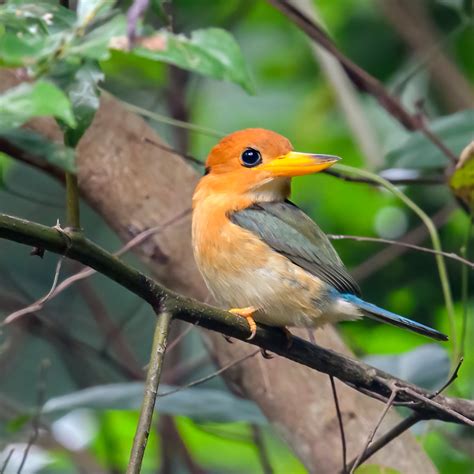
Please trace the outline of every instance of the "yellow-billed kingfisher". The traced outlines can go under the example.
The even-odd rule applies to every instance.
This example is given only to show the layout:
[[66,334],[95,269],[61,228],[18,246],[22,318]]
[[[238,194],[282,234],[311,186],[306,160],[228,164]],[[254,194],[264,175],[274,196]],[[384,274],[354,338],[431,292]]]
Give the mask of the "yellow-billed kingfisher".
[[273,131],[255,128],[235,132],[222,139],[211,151],[206,162],[206,174],[200,180],[193,197],[193,217],[192,234],[195,259],[209,289],[219,304],[248,320],[252,339],[256,331],[256,321],[266,325],[285,328],[294,326],[313,327],[345,320],[353,320],[363,316],[409,329],[438,340],[447,340],[447,336],[431,328],[376,306],[361,299],[358,285],[348,273],[328,238],[316,224],[301,210],[288,200],[292,177],[320,172],[340,160],[336,156],[295,152],[289,140]]

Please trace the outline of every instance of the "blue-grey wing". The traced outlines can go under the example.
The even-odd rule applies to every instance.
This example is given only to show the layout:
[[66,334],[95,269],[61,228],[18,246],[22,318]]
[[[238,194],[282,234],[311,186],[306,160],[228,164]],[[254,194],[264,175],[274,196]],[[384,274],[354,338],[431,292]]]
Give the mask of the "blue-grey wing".
[[320,228],[300,208],[288,201],[255,204],[245,209],[233,213],[228,216],[233,223],[253,233],[277,252],[285,256],[295,264],[314,275],[340,292],[359,295],[361,290],[347,271],[328,238]]

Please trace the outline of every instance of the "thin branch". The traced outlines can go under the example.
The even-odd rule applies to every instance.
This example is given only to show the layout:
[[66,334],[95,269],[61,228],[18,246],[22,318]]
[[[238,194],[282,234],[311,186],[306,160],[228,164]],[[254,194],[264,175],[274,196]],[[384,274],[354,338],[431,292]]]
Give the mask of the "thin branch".
[[260,350],[256,350],[223,366],[209,375],[200,378],[182,386],[170,390],[167,392],[157,394],[161,398],[195,386],[199,385],[208,381],[223,373],[231,368],[236,366],[248,359],[253,357],[260,352]]
[[[429,176],[422,176],[399,178],[388,178],[383,176],[386,180],[395,185],[439,185],[446,184],[446,178],[440,174],[439,175]],[[350,182],[369,184],[373,186],[380,186],[370,179],[348,175],[337,171],[331,168],[323,171],[325,174]]]
[[387,402],[376,424],[373,429],[370,433],[360,453],[353,464],[350,469],[349,474],[353,474],[355,470],[360,464],[361,460],[374,437],[383,420],[387,414],[395,399],[397,394],[397,389],[394,389]]
[[[395,186],[383,178],[375,174],[368,171],[344,165],[336,165],[337,169],[347,173],[372,179],[380,184],[396,196],[408,207],[417,214],[427,228],[430,235],[433,247],[438,252],[442,252],[441,243],[436,227],[428,215],[412,200]],[[454,307],[448,276],[444,260],[442,255],[437,254],[435,257],[444,298],[450,326],[450,333],[455,360],[459,358],[458,353],[457,333],[455,324]]]
[[452,161],[456,163],[457,159],[447,147],[429,130],[428,130],[419,116],[410,114],[401,104],[396,98],[391,95],[377,79],[353,62],[339,50],[332,40],[324,30],[298,8],[287,0],[267,0],[285,15],[313,40],[334,56],[345,70],[348,76],[351,80],[359,89],[372,95],[387,112],[400,122],[406,128],[412,131],[419,130]]
[[274,474],[274,470],[271,464],[266,447],[264,441],[263,437],[262,428],[258,425],[252,423],[251,427],[253,441],[256,448],[263,474]]
[[65,181],[66,185],[66,225],[71,228],[79,232],[81,228],[80,221],[80,216],[79,193],[77,175],[70,173],[66,173],[66,177]]
[[141,471],[141,466],[149,434],[152,421],[155,404],[166,347],[169,329],[172,318],[172,313],[165,311],[161,311],[157,313],[157,319],[150,360],[145,383],[144,394],[139,420],[134,438],[128,466],[127,469],[127,474],[139,474]]
[[[22,316],[36,312],[42,309],[45,303],[55,297],[76,282],[83,280],[97,273],[95,269],[86,268],[69,277],[62,281],[59,285],[57,284],[60,270],[65,255],[62,255],[57,266],[52,286],[48,293],[35,302],[28,306],[12,313],[4,319],[3,324],[9,324],[15,321]],[[141,244],[152,236],[158,234],[190,213],[191,209],[188,208],[170,219],[163,224],[151,228],[139,233],[113,255],[116,256],[121,256],[133,248]],[[54,228],[61,232],[63,230],[58,223]]]
[[370,237],[364,236],[346,235],[336,234],[327,234],[328,237],[333,240],[342,240],[346,239],[358,241],[363,241],[395,245],[403,247],[412,249],[418,251],[432,254],[437,255],[441,255],[447,258],[455,260],[461,263],[474,269],[474,263],[454,253],[441,251],[436,250],[400,241],[393,240],[389,239]]
[[[286,335],[279,329],[258,325],[256,335],[249,343],[334,377],[373,397],[389,397],[394,385],[408,390],[399,390],[396,402],[408,404],[409,408],[420,413],[427,419],[436,419],[458,423],[474,424],[474,402],[467,400],[439,395],[434,402],[428,399],[430,392],[356,360],[328,349],[310,343],[294,336],[292,345],[289,350]],[[174,293],[137,270],[121,261],[83,236],[75,232],[68,234],[71,242],[68,257],[91,267],[123,286],[156,308],[163,304],[174,317],[240,340],[246,340],[248,336],[248,325],[244,318],[237,318],[229,313]],[[68,245],[63,235],[48,227],[15,217],[8,216],[0,213],[0,237],[28,245],[41,247],[52,252],[63,254]]]
[[148,7],[149,0],[134,0],[132,4],[129,8],[127,12],[127,35],[130,46],[131,44],[132,46],[136,37],[136,28],[138,21],[144,14]]
[[334,377],[330,375],[329,377],[333,396],[335,404],[336,411],[340,433],[341,438],[342,452],[342,473],[345,474],[347,473],[347,454],[346,441],[342,415],[340,408],[339,401],[336,388]]
[[[367,447],[364,453],[359,460],[359,464],[365,461],[378,451],[388,444],[394,439],[423,419],[423,416],[419,413],[412,413],[411,415],[404,419]],[[433,398],[440,394],[455,381],[458,376],[458,373],[463,361],[461,358],[458,364],[451,375],[443,386],[432,395]],[[350,470],[356,462],[356,459],[353,459],[349,464]],[[343,471],[341,474],[345,474]]]
[[37,387],[37,409],[32,421],[33,430],[24,452],[17,474],[20,474],[26,462],[30,450],[36,441],[39,435],[40,423],[41,414],[44,402],[46,389],[46,372],[50,365],[50,361],[47,358],[41,361],[39,369]]
[[4,474],[5,472],[12,455],[13,455],[15,449],[13,448],[11,448],[2,465],[0,469],[0,474]]

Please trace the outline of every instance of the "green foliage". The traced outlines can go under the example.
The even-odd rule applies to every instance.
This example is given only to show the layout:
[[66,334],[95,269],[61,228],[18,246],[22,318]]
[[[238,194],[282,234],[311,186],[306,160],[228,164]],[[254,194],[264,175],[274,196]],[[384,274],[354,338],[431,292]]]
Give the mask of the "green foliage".
[[74,149],[52,142],[41,135],[30,130],[18,128],[10,130],[0,133],[0,137],[7,138],[10,142],[26,152],[31,154],[37,158],[41,158],[65,171],[75,173],[75,156]]
[[231,35],[223,29],[212,28],[193,31],[190,37],[172,34],[164,30],[146,43],[149,47],[140,46],[133,49],[131,54],[141,57],[169,63],[182,68],[218,79],[230,80],[240,85],[249,92],[253,91],[248,70],[238,45]]
[[369,464],[358,467],[355,471],[356,474],[402,474],[397,470],[385,466],[374,464]]
[[[402,143],[399,147],[389,152],[386,157],[388,162],[398,167],[411,168],[434,168],[446,166],[447,160],[447,156],[431,142],[422,132],[418,131],[411,134],[406,141]],[[466,110],[449,116],[439,118],[433,121],[429,124],[429,128],[452,152],[455,156],[459,156],[461,152],[473,138],[474,110]]]
[[46,116],[53,116],[64,121],[68,126],[73,127],[76,125],[75,119],[71,109],[71,105],[63,92],[52,83],[45,81],[38,81],[32,84],[23,83],[12,89],[0,96],[0,132],[10,130],[20,126],[32,118]]
[[[187,119],[200,126],[227,132],[251,126],[268,127],[289,136],[297,150],[338,154],[345,163],[365,169],[366,163],[334,90],[314,58],[305,36],[265,2],[208,2],[205,9],[194,0],[173,0],[174,33],[170,32],[159,0],[155,0],[138,27],[137,43],[129,50],[126,38],[126,5],[106,0],[78,1],[77,13],[60,5],[58,1],[10,0],[0,6],[0,67],[15,67],[30,83],[0,95],[0,135],[17,147],[68,172],[74,172],[74,149],[95,116],[102,87],[121,99],[164,115],[172,114],[170,89],[177,88]],[[105,470],[125,471],[137,420],[142,386],[118,369],[123,356],[116,348],[115,329],[104,329],[83,288],[76,285],[13,330],[6,328],[0,334],[2,396],[16,407],[0,429],[6,440],[29,439],[37,397],[35,388],[39,360],[51,358],[42,423],[53,425],[75,410],[88,410],[98,424],[80,453],[93,458]],[[432,55],[418,59],[371,0],[335,2],[313,2],[340,49],[384,82],[408,107],[422,97],[430,116],[426,125],[456,156],[472,139],[473,109],[454,112],[443,105],[443,96],[454,93],[434,85],[428,65]],[[272,431],[255,405],[228,392],[220,380],[213,380],[204,388],[192,388],[161,398],[157,412],[172,416],[191,459],[208,472],[262,472],[248,422],[259,423],[275,474],[307,472]],[[433,256],[409,251],[393,258],[396,248],[351,241],[337,241],[335,247],[361,284],[365,299],[446,332],[448,327]],[[378,236],[380,216],[398,201],[382,189],[321,175],[294,180],[293,199],[315,218],[326,232]],[[393,374],[431,388],[438,388],[447,377],[449,346],[428,346],[424,337],[365,320],[338,325],[354,352]],[[362,109],[360,120],[367,119],[385,167],[416,168],[421,173],[442,173],[449,160],[422,134],[403,131],[371,98],[358,95]],[[4,316],[49,292],[57,257],[46,254],[43,260],[30,258],[22,247],[2,242],[0,249],[0,310]],[[0,178],[1,211],[28,217],[52,225],[61,217],[63,190],[57,183],[0,153],[0,177],[8,170],[8,185],[29,190],[50,203],[51,207],[4,192]],[[109,317],[140,367],[147,363],[153,321],[135,299],[118,291],[116,285],[97,277],[89,281],[101,305],[100,314]],[[433,0],[425,3],[430,20],[435,24],[444,42],[426,49],[444,48],[448,57],[468,80],[474,78],[470,0]],[[470,474],[474,469],[468,448],[473,439],[463,430],[434,423],[422,426],[421,440],[442,474]],[[432,216],[452,198],[451,188],[443,186],[404,186],[404,191]],[[474,372],[473,331],[468,324],[464,361],[458,379],[448,388],[448,394],[472,398],[472,376]],[[445,250],[458,253],[465,240],[468,217],[458,210],[439,228]],[[32,117],[47,115],[57,118],[65,130],[67,147],[20,127]],[[104,222],[85,205],[82,220],[87,236],[112,250],[121,245]],[[460,301],[461,273],[457,262],[447,262],[456,304],[455,313],[459,334],[464,311],[472,313],[472,271],[468,283],[469,294],[465,306]],[[144,472],[157,472],[162,461],[163,432],[153,428],[145,457]],[[53,461],[43,472],[76,472],[74,452],[47,450]],[[189,153],[203,160],[216,139],[197,133],[198,127],[189,130]],[[198,337],[183,340],[177,360],[188,362],[203,349]],[[453,176],[450,184],[456,192],[470,189],[470,165]],[[190,72],[186,87],[170,83],[169,64]],[[173,146],[183,146],[175,129],[152,122]],[[176,383],[183,384],[216,370],[211,364],[204,364]],[[395,474],[393,470],[377,465],[365,464],[356,471],[361,474]],[[420,221],[407,212],[406,225],[413,230]],[[188,472],[180,462],[183,453],[174,453],[179,465],[174,472]],[[404,233],[391,220],[396,240]],[[403,88],[392,87],[413,72]],[[73,270],[65,260],[61,276]],[[75,429],[87,432],[85,424],[77,421]],[[11,339],[14,343],[14,353],[7,353]],[[224,81],[205,81],[201,76]]]

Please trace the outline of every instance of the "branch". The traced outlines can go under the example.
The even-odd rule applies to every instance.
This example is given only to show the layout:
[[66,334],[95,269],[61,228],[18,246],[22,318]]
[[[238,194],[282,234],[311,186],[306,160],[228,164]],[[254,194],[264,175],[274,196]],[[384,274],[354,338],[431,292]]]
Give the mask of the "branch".
[[299,9],[292,4],[287,0],[267,0],[274,6],[284,14],[314,41],[325,49],[335,57],[344,69],[351,80],[360,90],[368,93],[374,97],[379,103],[384,108],[406,128],[411,131],[419,130],[454,163],[457,161],[457,157],[424,125],[422,117],[418,115],[413,115],[408,112],[395,97],[392,96],[377,79],[353,62],[338,49],[332,40],[322,28],[313,21]]
[[[67,251],[68,257],[91,267],[120,284],[146,301],[155,309],[159,308],[169,312],[172,316],[214,331],[245,341],[248,336],[248,325],[244,319],[177,294],[167,289],[142,273],[126,264],[89,240],[77,233],[65,231],[59,233],[56,229],[0,213],[0,237],[28,245],[42,248],[62,255]],[[438,395],[434,397],[427,391],[359,361],[295,337],[292,346],[288,349],[286,335],[281,330],[258,325],[256,336],[250,343],[298,363],[335,377],[343,382],[372,397],[386,400],[393,391],[393,387],[397,387],[398,391],[394,404],[402,404],[421,414],[424,419],[436,419],[474,426],[474,402],[467,400]]]
[[443,256],[459,262],[474,269],[474,263],[454,253],[441,251],[436,250],[401,241],[389,239],[373,237],[351,235],[327,234],[328,238],[332,240],[344,240],[348,239],[350,240],[372,242],[399,246],[422,252]]
[[127,474],[139,474],[141,471],[142,462],[151,426],[158,389],[167,343],[170,324],[172,319],[172,314],[167,311],[157,311],[157,319],[151,352],[150,362],[148,367],[144,390],[144,395],[138,422],[127,469]]

